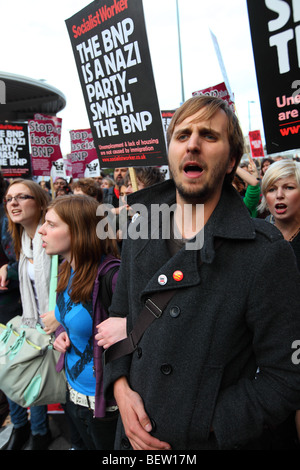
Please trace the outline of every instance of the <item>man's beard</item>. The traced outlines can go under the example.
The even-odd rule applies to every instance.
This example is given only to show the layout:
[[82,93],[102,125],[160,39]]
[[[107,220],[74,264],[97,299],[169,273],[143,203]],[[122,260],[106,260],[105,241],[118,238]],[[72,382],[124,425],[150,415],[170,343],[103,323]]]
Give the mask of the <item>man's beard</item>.
[[228,164],[226,161],[226,164],[217,166],[212,169],[210,179],[199,186],[197,183],[193,184],[187,184],[185,185],[178,181],[177,182],[177,177],[176,172],[173,172],[171,166],[169,165],[171,175],[172,175],[176,188],[178,192],[181,197],[186,203],[193,204],[205,203],[209,198],[217,192],[220,187],[222,187]]
[[174,180],[176,188],[178,192],[181,197],[186,203],[193,204],[197,204],[206,202],[212,192],[212,189],[208,183],[205,183],[202,187],[198,188],[197,187],[193,190],[190,186],[190,188],[185,188],[183,184],[178,183]]

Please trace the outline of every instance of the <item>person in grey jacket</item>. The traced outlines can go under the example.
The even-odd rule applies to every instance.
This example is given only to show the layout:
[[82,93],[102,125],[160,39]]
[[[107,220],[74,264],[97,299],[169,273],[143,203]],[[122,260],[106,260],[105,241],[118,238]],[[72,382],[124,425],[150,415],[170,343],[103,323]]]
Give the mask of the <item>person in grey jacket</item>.
[[[127,203],[138,206],[140,215],[129,225],[127,238],[123,242],[121,266],[110,314],[127,318],[127,334],[131,331],[147,299],[154,293],[174,289],[175,293],[161,316],[148,327],[133,353],[108,362],[105,367],[104,382],[106,397],[115,396],[121,415],[115,445],[115,449],[158,450],[169,449],[178,450],[259,448],[259,438],[266,427],[274,427],[300,406],[300,365],[294,348],[300,338],[300,279],[293,250],[275,227],[260,219],[252,219],[231,182],[243,152],[243,136],[236,116],[223,100],[206,96],[197,96],[187,101],[176,111],[168,130],[169,164],[172,179],[133,194]],[[164,204],[158,227],[153,211]]]

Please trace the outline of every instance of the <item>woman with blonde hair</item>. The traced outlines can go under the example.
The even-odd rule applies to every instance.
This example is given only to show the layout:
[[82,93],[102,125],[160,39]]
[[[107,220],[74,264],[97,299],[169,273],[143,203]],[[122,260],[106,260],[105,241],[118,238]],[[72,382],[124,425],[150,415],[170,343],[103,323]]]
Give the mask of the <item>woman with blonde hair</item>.
[[266,220],[274,224],[280,231],[285,239],[290,242],[296,256],[299,269],[300,269],[300,163],[292,160],[285,159],[273,163],[267,170],[263,179],[261,188],[262,192],[262,198],[259,210],[262,212],[268,209],[270,213]]
[[96,199],[83,195],[73,195],[55,199],[49,206],[44,223],[40,230],[47,255],[60,255],[65,260],[60,264],[57,292],[58,296],[55,311],[56,320],[62,325],[56,331],[55,348],[63,353],[68,392],[66,403],[66,411],[82,440],[80,449],[97,450],[113,449],[118,412],[115,402],[107,403],[103,396],[102,348],[97,345],[95,338],[98,324],[107,318],[108,303],[105,306],[102,287],[105,283],[104,277],[107,273],[111,274],[110,281],[111,292],[113,292],[120,263],[116,241],[108,236],[98,238],[97,224],[104,218],[96,216],[98,205]]
[[[267,170],[262,181],[262,198],[261,203],[258,209],[262,212],[269,210],[270,214],[266,219],[277,227],[283,235],[284,239],[290,242],[296,257],[298,268],[300,271],[300,163],[289,159],[284,159],[273,163]],[[277,439],[275,445],[277,449],[280,442],[283,442],[283,446],[287,442],[289,446],[299,448],[300,442],[300,411],[294,413],[274,431]]]
[[[5,208],[8,219],[8,227],[13,239],[15,252],[18,263],[18,273],[22,307],[22,324],[32,327],[41,322],[41,315],[49,311],[49,297],[51,258],[43,251],[41,237],[38,232],[43,220],[49,200],[49,195],[36,183],[30,180],[16,179],[8,186],[4,200]],[[30,422],[29,424],[27,410],[9,400],[11,421],[14,427],[9,441],[6,447],[7,450],[20,450],[29,441],[25,448],[27,450],[46,450],[51,440],[51,434],[49,430],[47,416],[47,406],[31,406],[30,411]],[[5,289],[8,284],[7,273],[7,264],[0,268],[0,288]]]

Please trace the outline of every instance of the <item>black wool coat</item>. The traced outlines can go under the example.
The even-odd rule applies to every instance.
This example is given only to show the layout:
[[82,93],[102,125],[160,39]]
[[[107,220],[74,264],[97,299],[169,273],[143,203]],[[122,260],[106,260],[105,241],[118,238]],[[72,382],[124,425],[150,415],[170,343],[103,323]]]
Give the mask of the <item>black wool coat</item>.
[[[182,249],[171,258],[165,238],[152,236],[146,239],[129,237],[123,242],[121,266],[110,314],[127,316],[128,332],[132,328],[146,298],[154,292],[176,288],[176,293],[160,318],[154,321],[144,334],[137,349],[133,354],[117,359],[106,366],[104,374],[105,393],[111,397],[114,380],[125,375],[132,389],[139,393],[143,400],[145,409],[152,421],[154,436],[169,443],[174,450],[201,449],[229,449],[240,448],[251,440],[260,436],[265,425],[275,425],[285,419],[292,410],[300,409],[300,366],[293,359],[295,341],[300,340],[300,279],[293,251],[277,229],[266,221],[251,218],[242,200],[233,187],[225,186],[218,205],[205,226],[203,248],[190,250]],[[144,203],[151,210],[151,204],[175,204],[175,187],[171,180],[135,193],[129,204]],[[115,443],[117,449],[129,448],[121,421]],[[184,274],[180,282],[173,279],[173,274],[177,269]],[[136,224],[141,224],[143,214],[131,223],[136,232]],[[168,281],[162,286],[157,280],[163,273]],[[221,240],[221,244],[215,245],[216,240]]]

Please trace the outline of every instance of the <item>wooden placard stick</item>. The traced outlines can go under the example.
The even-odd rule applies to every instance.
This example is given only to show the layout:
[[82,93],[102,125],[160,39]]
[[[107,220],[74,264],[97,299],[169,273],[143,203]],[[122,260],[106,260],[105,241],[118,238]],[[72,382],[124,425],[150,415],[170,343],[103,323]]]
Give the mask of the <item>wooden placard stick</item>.
[[129,167],[129,173],[132,186],[133,192],[137,191],[138,190],[138,186],[137,181],[135,169],[133,167]]
[[52,200],[55,199],[55,192],[54,190],[53,179],[51,175],[50,180],[50,184],[51,190]]

